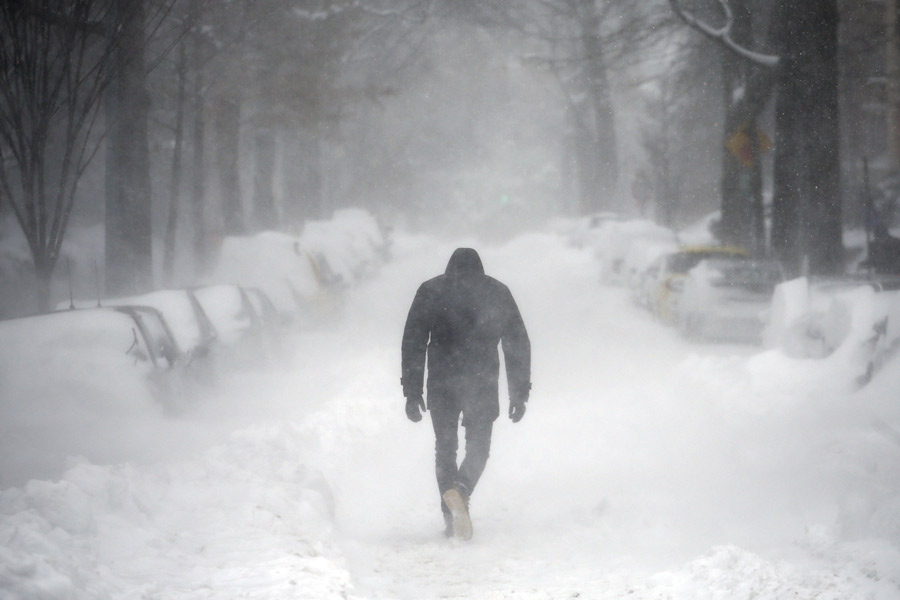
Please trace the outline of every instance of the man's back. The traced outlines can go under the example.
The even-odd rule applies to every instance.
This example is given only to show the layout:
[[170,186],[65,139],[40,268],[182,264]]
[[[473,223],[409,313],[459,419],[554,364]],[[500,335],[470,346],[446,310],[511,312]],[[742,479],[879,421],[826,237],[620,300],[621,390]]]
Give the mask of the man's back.
[[527,391],[530,380],[530,344],[520,313],[508,288],[496,279],[485,275],[480,259],[473,249],[462,248],[453,253],[445,273],[421,284],[409,313],[403,338],[402,353],[404,387],[406,391],[417,388],[421,394],[426,348],[427,353],[429,395],[451,388],[482,398],[490,418],[496,418],[498,412],[497,385],[499,374],[498,344],[502,343],[506,364],[510,390]]

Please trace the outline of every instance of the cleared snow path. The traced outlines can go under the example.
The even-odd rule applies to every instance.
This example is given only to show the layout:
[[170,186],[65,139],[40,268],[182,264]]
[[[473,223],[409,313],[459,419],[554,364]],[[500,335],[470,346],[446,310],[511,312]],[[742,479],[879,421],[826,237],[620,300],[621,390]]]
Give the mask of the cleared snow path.
[[624,290],[599,286],[591,257],[548,235],[528,235],[499,248],[480,249],[487,272],[510,285],[527,323],[534,351],[534,388],[524,421],[513,426],[504,416],[496,424],[491,459],[471,505],[476,537],[469,544],[444,540],[433,471],[433,436],[428,420],[414,425],[405,419],[399,383],[399,344],[406,312],[419,282],[442,271],[454,246],[423,238],[400,237],[393,262],[348,295],[338,324],[298,338],[291,368],[243,376],[178,420],[146,419],[168,451],[128,457],[127,448],[109,455],[111,463],[125,456],[132,464],[113,468],[79,462],[58,483],[38,482],[0,492],[0,598],[556,598],[900,598],[900,494],[900,415],[896,400],[900,369],[886,367],[864,392],[852,394],[841,380],[796,376],[799,366],[776,354],[735,346],[689,345],[628,302]]

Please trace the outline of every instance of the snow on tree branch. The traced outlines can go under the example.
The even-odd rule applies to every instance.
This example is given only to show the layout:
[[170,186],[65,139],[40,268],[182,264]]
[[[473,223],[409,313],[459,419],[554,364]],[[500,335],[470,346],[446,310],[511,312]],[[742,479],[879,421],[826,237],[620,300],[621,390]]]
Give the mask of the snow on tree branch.
[[733,23],[733,16],[727,0],[718,0],[718,4],[722,9],[725,16],[725,22],[719,29],[698,19],[693,15],[685,11],[681,6],[678,0],[668,0],[673,10],[686,24],[719,43],[733,52],[755,64],[769,68],[776,68],[780,60],[778,56],[759,53],[746,48],[735,42],[731,37],[731,30]]

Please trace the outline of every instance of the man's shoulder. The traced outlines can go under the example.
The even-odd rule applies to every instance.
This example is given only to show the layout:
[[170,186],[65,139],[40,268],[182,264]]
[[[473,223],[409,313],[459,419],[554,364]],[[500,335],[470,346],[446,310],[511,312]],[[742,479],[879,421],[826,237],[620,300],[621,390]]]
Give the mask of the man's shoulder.
[[485,275],[486,286],[487,285],[498,291],[506,292],[510,291],[507,285],[493,277]]
[[420,292],[430,292],[435,291],[441,288],[446,277],[443,274],[429,279],[420,284],[419,289]]

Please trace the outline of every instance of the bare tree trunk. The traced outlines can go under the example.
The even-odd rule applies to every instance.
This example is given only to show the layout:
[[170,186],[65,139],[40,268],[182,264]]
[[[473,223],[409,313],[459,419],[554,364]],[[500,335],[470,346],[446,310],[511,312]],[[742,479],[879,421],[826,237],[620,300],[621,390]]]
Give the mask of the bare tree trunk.
[[176,97],[174,143],[169,204],[164,244],[163,280],[167,283],[171,283],[173,275],[176,246],[176,239],[177,227],[180,211],[183,135],[183,129],[185,105],[187,60],[185,44],[183,40],[179,45],[179,53],[177,67],[177,74],[178,80]]
[[36,286],[35,290],[37,311],[42,314],[52,311],[51,300],[51,284],[55,261],[45,260],[37,260],[35,264]]
[[300,150],[301,140],[297,131],[292,129],[284,132],[281,137],[282,149],[280,160],[281,168],[281,193],[283,200],[283,215],[284,225],[288,231],[299,232],[304,218],[303,194],[304,184],[303,170],[305,166],[300,162],[301,148]]
[[111,294],[133,293],[151,288],[153,279],[152,264],[151,198],[149,164],[148,129],[149,96],[145,88],[144,35],[144,11],[143,0],[122,0],[115,4],[115,10],[121,11],[122,21],[117,52],[117,74],[108,91],[106,101],[107,127],[106,220],[106,291]]
[[326,193],[325,181],[323,171],[323,133],[321,125],[314,125],[307,129],[308,135],[304,136],[303,151],[301,162],[304,170],[306,181],[304,189],[307,207],[305,212],[307,216],[325,218],[329,216],[331,211],[331,202]]
[[583,103],[575,103],[569,107],[569,111],[572,128],[573,155],[575,160],[575,171],[577,182],[579,205],[579,214],[584,215],[596,211],[600,206],[600,200],[597,195],[595,186],[596,178],[597,159],[593,142],[593,137],[588,129],[586,109]]
[[243,235],[246,231],[240,189],[239,164],[240,102],[234,94],[226,94],[219,97],[216,101],[214,112],[214,126],[216,134],[215,157],[216,170],[222,197],[222,208],[225,235]]
[[[754,66],[730,50],[722,49],[724,103],[726,107],[722,165],[723,173],[721,189],[721,238],[724,243],[749,248],[758,247],[761,240],[756,239],[755,222],[761,222],[762,215],[755,215],[754,210],[761,205],[761,168],[756,115],[741,109]],[[752,15],[746,0],[736,0],[731,3],[734,18],[731,33],[734,42],[748,48],[753,46]]]
[[890,170],[900,170],[900,0],[888,0],[884,2],[885,10],[884,16],[885,36],[885,63],[887,84],[886,88],[887,96],[886,119],[888,146],[888,162]]
[[273,185],[275,158],[276,153],[274,132],[271,128],[263,127],[257,129],[255,139],[255,150],[254,195],[253,200],[255,223],[257,227],[264,230],[269,229],[276,229],[278,225],[278,217],[275,202]]
[[603,49],[599,37],[599,24],[595,15],[587,21],[589,31],[585,32],[583,42],[587,58],[587,90],[591,99],[592,122],[593,160],[596,164],[592,170],[591,196],[594,209],[613,209],[618,208],[612,204],[618,176],[618,161],[617,140],[615,130],[615,118]]
[[778,77],[778,98],[776,108],[776,147],[775,192],[773,203],[773,246],[791,273],[831,274],[841,271],[843,255],[840,186],[838,85],[837,66],[838,13],[836,0],[809,2],[805,0],[784,0],[779,9],[777,39],[781,61]]
[[193,230],[192,244],[194,259],[194,270],[196,275],[201,274],[207,267],[207,255],[205,195],[205,101],[203,94],[203,78],[202,73],[196,73],[192,94],[193,117],[192,132],[191,202],[191,219]]
[[814,274],[832,274],[842,272],[844,258],[841,183],[838,51],[839,15],[837,0],[812,3],[817,10],[812,20],[814,24],[812,29],[819,34],[812,37],[809,52],[815,59],[816,82],[814,96],[816,103],[811,113],[817,116],[809,136],[806,148],[811,160],[810,165],[811,195],[809,199],[810,271]]

